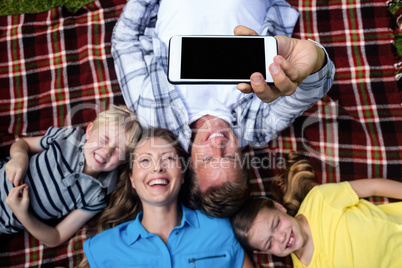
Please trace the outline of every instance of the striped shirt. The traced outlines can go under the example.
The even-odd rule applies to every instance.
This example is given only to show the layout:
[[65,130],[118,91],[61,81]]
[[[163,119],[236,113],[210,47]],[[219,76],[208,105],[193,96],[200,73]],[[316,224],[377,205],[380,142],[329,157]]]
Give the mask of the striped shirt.
[[[126,105],[138,114],[140,123],[145,127],[152,126],[166,128],[173,131],[183,146],[188,150],[192,133],[189,124],[188,112],[174,85],[170,84],[167,79],[168,53],[167,48],[154,32],[159,6],[159,0],[131,0],[126,5],[115,27],[112,38],[112,53],[119,82]],[[327,63],[320,71],[309,76],[299,86],[293,95],[280,97],[272,103],[264,103],[254,94],[246,94],[230,111],[234,119],[230,122],[242,146],[263,146],[273,139],[277,137],[278,133],[287,127],[300,115],[329,91],[334,78],[335,68],[327,54]],[[288,25],[287,16],[291,8],[289,4],[284,1],[273,1],[261,29],[261,34],[270,35],[289,35],[294,25]]]
[[[97,179],[82,173],[85,165],[85,160],[83,150],[83,146],[85,142],[85,132],[79,128],[59,128],[51,127],[40,141],[40,146],[44,151],[30,157],[28,170],[23,181],[28,185],[30,201],[30,212],[39,219],[43,220],[58,219],[63,217],[73,210],[78,209],[88,212],[98,212],[104,209],[106,205],[105,200],[105,196],[113,190],[118,176],[118,170],[106,173],[101,173]],[[6,179],[5,168],[4,162],[0,170],[0,182],[2,186],[0,188],[1,205],[0,210],[0,233],[14,233],[24,228],[12,212],[5,201],[9,192],[13,187],[12,183]]]

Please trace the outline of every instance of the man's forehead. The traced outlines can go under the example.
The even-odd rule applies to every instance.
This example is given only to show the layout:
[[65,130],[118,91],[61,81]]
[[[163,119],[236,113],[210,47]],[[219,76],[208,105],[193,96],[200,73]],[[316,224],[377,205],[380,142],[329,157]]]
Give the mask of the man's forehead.
[[216,186],[221,184],[225,182],[235,182],[240,183],[242,179],[242,169],[241,165],[232,163],[232,165],[225,166],[218,166],[214,167],[210,165],[205,165],[201,168],[196,169],[195,171],[199,180],[200,188],[201,186],[201,191],[205,191],[208,188],[212,186]]

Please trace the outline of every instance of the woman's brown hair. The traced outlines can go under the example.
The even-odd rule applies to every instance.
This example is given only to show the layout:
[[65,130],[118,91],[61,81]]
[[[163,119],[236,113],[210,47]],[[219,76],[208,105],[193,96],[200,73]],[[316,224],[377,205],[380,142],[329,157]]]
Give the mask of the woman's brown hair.
[[[123,167],[118,181],[114,190],[109,196],[108,201],[108,205],[104,211],[100,215],[96,228],[90,235],[94,235],[103,231],[114,227],[122,223],[135,219],[138,214],[143,210],[141,201],[131,183],[129,175],[132,171],[132,158],[130,162]],[[186,203],[189,185],[191,182],[188,172],[188,168],[189,155],[181,146],[177,138],[170,130],[158,128],[150,128],[144,132],[141,139],[138,143],[137,148],[147,140],[153,138],[161,138],[170,143],[175,149],[181,162],[182,172],[185,173],[185,181],[181,188],[179,195],[179,202],[187,205]],[[85,257],[78,267],[89,267],[88,263]],[[135,151],[135,147],[132,152],[132,156]]]

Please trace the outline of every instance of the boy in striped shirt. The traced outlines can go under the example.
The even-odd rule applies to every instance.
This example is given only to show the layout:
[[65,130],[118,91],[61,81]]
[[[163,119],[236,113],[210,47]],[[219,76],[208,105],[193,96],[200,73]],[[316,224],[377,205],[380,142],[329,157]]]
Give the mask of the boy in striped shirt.
[[[119,176],[118,167],[128,162],[128,155],[131,146],[135,146],[142,132],[142,128],[138,122],[135,114],[124,106],[113,106],[108,110],[100,113],[96,119],[88,125],[85,131],[79,128],[62,128],[50,127],[44,136],[23,138],[14,143],[10,149],[10,161],[0,164],[0,233],[13,233],[25,229],[44,244],[50,247],[57,246],[66,241],[90,219],[106,207],[105,197],[114,189]],[[46,220],[62,219],[56,226],[47,225]]]

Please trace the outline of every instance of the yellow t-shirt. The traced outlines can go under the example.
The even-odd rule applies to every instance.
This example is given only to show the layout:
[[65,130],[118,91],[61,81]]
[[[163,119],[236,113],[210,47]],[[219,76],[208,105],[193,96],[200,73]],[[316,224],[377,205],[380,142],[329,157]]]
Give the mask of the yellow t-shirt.
[[[343,268],[359,267],[370,268],[385,268],[402,267],[402,202],[400,202],[377,206],[363,199],[360,200],[348,182],[323,184],[313,188],[302,203],[298,213],[304,215],[308,221],[311,229],[314,246],[314,252],[311,262],[308,267]],[[293,253],[291,255],[295,267],[305,267]]]

